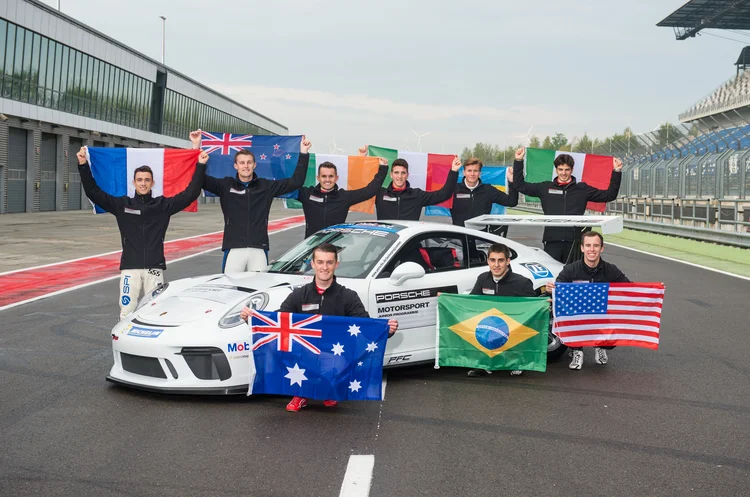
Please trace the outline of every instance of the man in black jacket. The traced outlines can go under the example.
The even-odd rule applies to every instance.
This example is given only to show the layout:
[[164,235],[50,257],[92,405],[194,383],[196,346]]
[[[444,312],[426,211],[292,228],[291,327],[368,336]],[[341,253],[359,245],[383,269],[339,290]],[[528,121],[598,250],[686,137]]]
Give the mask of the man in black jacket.
[[117,197],[107,194],[96,184],[87,160],[87,147],[82,147],[77,154],[79,164],[78,168],[84,190],[89,199],[104,210],[115,215],[120,232],[122,245],[120,289],[120,320],[135,310],[141,289],[146,295],[164,281],[163,272],[166,268],[163,243],[171,216],[188,207],[199,196],[208,156],[205,152],[201,152],[193,177],[185,190],[173,197],[152,196],[153,173],[150,167],[146,165],[136,168],[134,174],[135,195],[131,197],[125,196]]
[[[369,315],[356,292],[343,286],[336,282],[335,271],[339,263],[337,259],[337,249],[333,244],[323,243],[315,248],[312,253],[312,266],[315,272],[314,280],[309,284],[296,288],[285,300],[278,311],[292,313],[315,314],[369,318]],[[294,397],[285,408],[289,411],[297,412],[307,405],[307,399],[300,397]],[[388,321],[390,327],[389,337],[393,335],[398,328],[398,322],[392,319]],[[247,322],[252,312],[250,308],[244,307],[241,312],[241,318]],[[334,407],[339,403],[334,400],[326,400],[323,404],[327,407]]]
[[[203,189],[220,197],[221,206],[225,223],[222,247],[224,254],[222,271],[226,273],[232,272],[261,271],[267,267],[267,252],[269,248],[268,219],[273,198],[293,191],[301,187],[305,179],[309,160],[309,150],[312,144],[303,135],[300,147],[300,153],[297,165],[292,177],[280,180],[270,180],[258,177],[255,172],[256,164],[254,155],[249,149],[236,152],[234,166],[237,171],[236,177],[215,178],[211,176],[205,176]],[[189,133],[193,148],[200,148],[201,135],[199,130]]]
[[[470,294],[475,295],[514,297],[536,297],[537,295],[533,288],[532,282],[527,278],[512,272],[511,265],[511,253],[507,245],[496,243],[488,247],[487,260],[490,271],[480,274]],[[467,376],[480,376],[484,374],[491,374],[490,370],[472,369],[467,372]],[[523,370],[514,370],[509,373],[513,376],[522,375]]]
[[449,199],[454,192],[461,163],[456,155],[444,185],[440,190],[429,192],[416,188],[411,188],[408,179],[408,162],[403,159],[396,159],[393,163],[391,170],[391,184],[386,188],[381,188],[376,197],[377,220],[411,220],[418,221],[422,212],[422,207],[438,204]]
[[[513,185],[519,193],[540,198],[544,215],[585,215],[587,202],[609,202],[616,199],[619,191],[621,180],[622,160],[613,158],[613,168],[609,188],[601,191],[585,183],[579,183],[572,174],[575,163],[573,157],[567,154],[560,154],[554,161],[556,176],[555,180],[536,183],[526,183],[524,177],[524,163],[525,149],[521,148],[515,154]],[[560,262],[567,262],[581,229],[574,227],[547,227],[544,231],[543,239],[545,252]]]
[[509,207],[515,207],[518,202],[518,191],[512,186],[513,168],[508,168],[508,195],[490,184],[483,184],[480,176],[483,165],[482,161],[476,158],[471,158],[464,163],[464,179],[456,185],[451,212],[453,225],[463,226],[466,220],[482,215],[491,213],[493,203]]
[[306,223],[305,238],[322,229],[345,222],[350,207],[371,198],[379,191],[388,172],[388,163],[387,159],[380,157],[378,171],[371,182],[363,188],[352,190],[339,189],[337,184],[338,178],[336,165],[330,162],[324,162],[318,166],[317,185],[313,187],[303,187],[299,189],[298,199],[302,204]]
[[[587,232],[582,234],[581,243],[581,250],[583,254],[583,259],[567,264],[556,278],[556,282],[585,282],[596,283],[609,282],[631,282],[618,267],[601,259],[601,255],[604,246],[603,237],[599,232]],[[569,369],[581,370],[583,362],[583,348],[571,348],[573,357]],[[610,350],[615,347],[595,347],[595,363],[602,365],[607,364],[608,358],[606,350]],[[547,283],[546,288],[548,293],[552,293],[556,283]]]

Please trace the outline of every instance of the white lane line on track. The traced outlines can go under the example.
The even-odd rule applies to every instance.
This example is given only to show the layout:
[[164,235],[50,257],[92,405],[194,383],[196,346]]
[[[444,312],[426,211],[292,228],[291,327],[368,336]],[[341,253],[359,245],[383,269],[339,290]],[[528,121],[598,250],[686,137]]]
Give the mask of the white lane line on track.
[[385,394],[387,383],[387,375],[384,371],[382,378],[382,382],[381,397],[382,397],[381,401],[385,401]]
[[[10,304],[0,307],[0,311],[4,310],[50,297],[62,294],[79,289],[119,278],[121,274],[117,274],[112,276],[89,282],[83,284],[53,292]],[[205,254],[216,250],[220,250],[220,246],[215,248],[209,249],[193,254],[179,258],[167,261],[169,264],[178,262]],[[304,223],[300,223],[271,232],[269,235],[271,235],[299,227],[304,225]]]
[[670,261],[684,264],[695,267],[714,272],[733,277],[750,281],[750,277],[745,276],[713,268],[690,262],[642,250],[622,245],[607,242],[608,245],[633,251],[655,257],[665,259]]
[[[31,267],[12,270],[0,273],[0,276],[26,271],[33,270],[80,261],[82,260],[101,257],[123,252],[121,250],[114,251],[98,254],[91,255],[79,258],[52,263]],[[200,237],[222,233],[223,231],[212,232],[185,237],[165,242],[165,245],[180,241],[192,239]]]
[[374,464],[374,455],[351,455],[348,462],[346,471],[340,492],[339,497],[365,497],[369,496],[372,480]]

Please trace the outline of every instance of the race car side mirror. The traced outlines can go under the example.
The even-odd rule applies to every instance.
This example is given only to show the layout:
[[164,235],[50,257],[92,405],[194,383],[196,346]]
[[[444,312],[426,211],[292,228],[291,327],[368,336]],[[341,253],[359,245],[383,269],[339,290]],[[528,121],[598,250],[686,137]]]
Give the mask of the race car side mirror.
[[391,274],[389,280],[391,284],[398,286],[411,279],[416,279],[425,276],[425,268],[414,262],[404,262],[395,268]]

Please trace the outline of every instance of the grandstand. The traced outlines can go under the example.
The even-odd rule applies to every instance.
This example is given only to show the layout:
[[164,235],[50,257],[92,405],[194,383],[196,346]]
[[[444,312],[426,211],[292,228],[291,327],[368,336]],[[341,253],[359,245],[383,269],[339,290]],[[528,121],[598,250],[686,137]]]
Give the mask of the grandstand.
[[[609,211],[623,214],[628,219],[650,223],[677,224],[699,228],[710,228],[737,233],[750,233],[750,69],[750,46],[743,48],[736,63],[736,74],[678,116],[680,125],[665,124],[652,132],[628,136],[621,197],[608,206]],[[674,28],[677,40],[684,40],[700,34],[705,29],[750,30],[750,0],[691,0],[656,25]]]

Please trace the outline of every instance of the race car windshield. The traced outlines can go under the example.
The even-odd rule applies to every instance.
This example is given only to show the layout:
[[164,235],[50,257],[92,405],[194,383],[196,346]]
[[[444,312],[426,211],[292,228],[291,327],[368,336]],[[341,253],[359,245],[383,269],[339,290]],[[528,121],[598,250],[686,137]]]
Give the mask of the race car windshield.
[[373,267],[382,257],[391,245],[397,240],[398,236],[395,232],[383,230],[353,227],[347,228],[335,227],[320,231],[291,249],[272,264],[268,272],[273,273],[304,275],[310,275],[314,273],[311,266],[312,250],[322,243],[330,243],[339,248],[338,254],[339,266],[336,270],[336,276],[346,278],[363,278],[367,276]]

